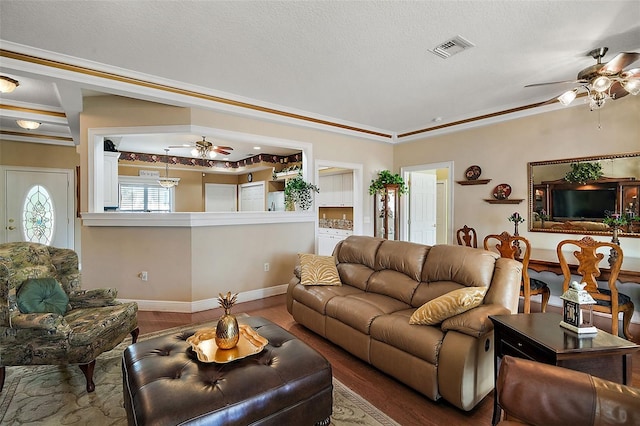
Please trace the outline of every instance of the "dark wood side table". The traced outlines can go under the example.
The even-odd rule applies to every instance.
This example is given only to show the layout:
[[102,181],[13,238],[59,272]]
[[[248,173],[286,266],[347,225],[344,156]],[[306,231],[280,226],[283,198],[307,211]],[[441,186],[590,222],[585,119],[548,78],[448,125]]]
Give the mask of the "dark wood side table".
[[[639,345],[601,330],[597,334],[587,337],[585,336],[578,338],[578,334],[559,326],[563,316],[556,313],[532,313],[524,314],[489,316],[494,325],[495,344],[494,355],[494,379],[497,379],[500,360],[503,356],[508,355],[580,371],[608,380],[627,385],[631,383],[632,367],[632,354],[640,349]],[[492,424],[496,426],[501,416],[501,409],[498,404],[496,393],[494,389],[494,408]]]

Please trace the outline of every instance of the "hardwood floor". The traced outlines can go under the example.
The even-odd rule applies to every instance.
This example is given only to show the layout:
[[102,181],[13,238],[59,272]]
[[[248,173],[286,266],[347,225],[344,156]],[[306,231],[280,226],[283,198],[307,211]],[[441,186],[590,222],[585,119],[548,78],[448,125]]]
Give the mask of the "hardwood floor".
[[[493,407],[493,395],[489,395],[470,412],[463,412],[445,401],[433,402],[415,391],[351,355],[342,349],[296,323],[286,309],[284,294],[256,301],[237,304],[232,312],[238,313],[243,312],[253,316],[262,316],[274,322],[304,341],[326,357],[331,363],[335,377],[402,425],[410,426],[463,425],[490,425]],[[141,334],[188,324],[217,320],[223,312],[221,308],[191,314],[143,311],[138,312],[138,320]],[[640,351],[635,353],[633,360],[633,386],[640,388]]]

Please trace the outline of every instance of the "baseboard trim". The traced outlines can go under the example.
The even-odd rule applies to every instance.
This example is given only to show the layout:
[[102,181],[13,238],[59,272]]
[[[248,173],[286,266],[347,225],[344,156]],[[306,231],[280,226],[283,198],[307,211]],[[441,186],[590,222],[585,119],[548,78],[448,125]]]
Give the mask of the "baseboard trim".
[[[123,302],[137,302],[139,311],[154,311],[167,312],[190,313],[198,312],[213,309],[218,307],[217,297],[207,299],[189,302],[173,301],[147,300],[118,299]],[[286,293],[288,285],[283,283],[282,285],[275,286],[238,293],[237,299],[237,303],[247,302],[261,299]]]

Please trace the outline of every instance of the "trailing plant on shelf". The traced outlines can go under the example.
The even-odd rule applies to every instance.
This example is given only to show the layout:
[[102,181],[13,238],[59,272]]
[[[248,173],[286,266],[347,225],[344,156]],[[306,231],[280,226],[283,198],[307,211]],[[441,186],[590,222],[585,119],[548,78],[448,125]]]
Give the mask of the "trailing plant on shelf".
[[313,192],[319,193],[319,187],[304,180],[300,172],[297,176],[286,181],[284,193],[285,197],[285,203],[289,210],[293,210],[295,205],[303,210],[307,210],[312,206],[313,200]]
[[566,174],[565,178],[566,182],[585,184],[590,181],[598,181],[603,175],[601,162],[579,162],[570,164],[571,170]]
[[408,188],[405,183],[402,177],[398,174],[393,174],[388,170],[383,170],[379,172],[377,179],[372,179],[369,188],[369,194],[374,195],[378,193],[384,193],[385,185],[399,185],[398,193],[401,195],[408,192]]

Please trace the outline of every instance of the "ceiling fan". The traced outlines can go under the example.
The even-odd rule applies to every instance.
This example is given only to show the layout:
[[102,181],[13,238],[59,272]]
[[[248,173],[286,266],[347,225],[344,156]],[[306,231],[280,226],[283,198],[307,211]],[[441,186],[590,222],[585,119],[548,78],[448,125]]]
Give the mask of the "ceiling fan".
[[640,68],[625,70],[623,69],[640,58],[640,53],[632,52],[623,52],[618,54],[610,62],[602,63],[602,59],[608,51],[607,46],[590,51],[589,55],[595,59],[597,63],[582,70],[578,74],[576,80],[572,80],[532,84],[524,87],[532,87],[556,84],[576,83],[580,85],[565,92],[558,97],[545,102],[550,103],[558,101],[565,106],[569,105],[579,93],[586,93],[588,97],[591,110],[602,108],[607,98],[615,100],[630,94],[637,95],[640,91]]
[[228,146],[221,146],[213,145],[213,143],[206,141],[206,137],[202,135],[202,140],[198,140],[191,144],[187,144],[179,145],[169,146],[169,148],[191,148],[191,152],[192,156],[197,157],[214,159],[218,154],[225,155],[229,155],[233,148]]

